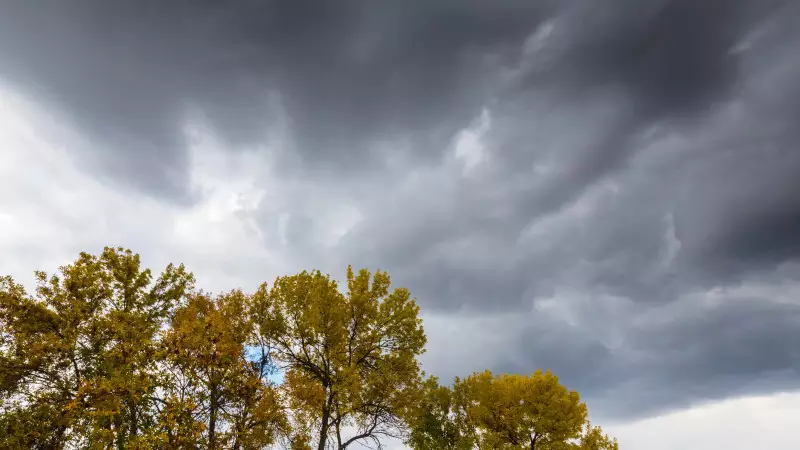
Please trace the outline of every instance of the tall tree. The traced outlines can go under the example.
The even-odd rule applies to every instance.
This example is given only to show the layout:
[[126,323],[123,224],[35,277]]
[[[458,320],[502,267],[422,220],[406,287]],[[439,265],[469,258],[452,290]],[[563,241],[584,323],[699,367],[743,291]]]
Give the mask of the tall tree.
[[[199,442],[207,449],[252,449],[263,448],[274,443],[279,432],[285,430],[285,419],[277,390],[268,381],[269,361],[263,352],[255,358],[248,358],[247,345],[254,340],[254,327],[250,312],[250,298],[240,291],[232,291],[214,298],[204,294],[194,295],[186,306],[177,311],[164,341],[168,356],[168,363],[174,365],[176,376],[168,384],[168,400],[185,413],[185,419],[190,426],[184,425],[183,429],[189,436],[170,431],[179,428],[168,420],[161,425],[169,439],[166,444],[173,448],[180,442]],[[205,431],[201,437],[197,431]]]
[[61,275],[48,277],[44,272],[36,272],[37,286],[35,297],[29,295],[8,276],[0,281],[0,334],[2,338],[0,360],[0,443],[31,448],[61,448],[67,444],[91,443],[95,446],[112,445],[119,449],[129,447],[142,435],[142,428],[152,423],[152,397],[156,369],[154,358],[159,330],[165,325],[171,310],[193,289],[194,279],[182,266],[169,265],[154,284],[150,270],[141,268],[139,256],[120,248],[107,248],[98,257],[83,252],[74,263],[60,268]]
[[0,279],[0,382],[0,448],[40,448],[61,449],[67,439],[72,415],[66,406],[74,397],[80,384],[80,369],[76,369],[78,357],[74,343],[66,329],[69,318],[54,311],[43,302],[28,296],[23,287],[7,276]]
[[398,435],[403,428],[402,416],[412,406],[413,396],[421,379],[417,356],[423,353],[426,340],[418,314],[419,309],[406,288],[398,288],[389,293],[390,276],[378,270],[373,276],[365,269],[356,274],[348,267],[346,294],[340,292],[335,281],[317,271],[278,278],[271,290],[263,285],[254,297],[261,334],[271,343],[275,357],[285,371],[285,385],[294,414],[293,421],[296,429],[313,433],[317,450],[323,450],[330,444],[340,450],[360,441],[379,441],[381,437]]

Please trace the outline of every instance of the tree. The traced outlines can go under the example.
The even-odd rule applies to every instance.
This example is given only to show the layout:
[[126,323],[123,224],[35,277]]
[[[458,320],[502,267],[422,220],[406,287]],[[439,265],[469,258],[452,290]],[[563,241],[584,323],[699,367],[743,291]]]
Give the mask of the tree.
[[67,433],[70,416],[66,406],[74,396],[79,385],[79,371],[71,371],[76,358],[74,345],[64,338],[63,323],[68,321],[49,308],[45,303],[29,297],[22,286],[16,283],[9,277],[3,277],[0,281],[0,365],[0,448],[62,448]]
[[150,423],[156,366],[154,360],[159,330],[166,322],[171,310],[194,287],[194,277],[182,267],[170,265],[153,284],[150,270],[141,270],[139,256],[120,248],[106,248],[99,257],[82,253],[74,263],[60,268],[61,275],[49,277],[43,272],[36,272],[37,285],[36,296],[31,296],[8,276],[0,281],[0,396],[0,443],[11,448],[62,448],[67,444],[91,444],[97,446],[131,447]]
[[[416,302],[405,288],[390,289],[390,278],[385,272],[347,271],[347,292],[340,292],[336,282],[316,271],[278,278],[270,290],[264,284],[252,296],[237,289],[214,296],[194,289],[194,277],[181,266],[169,265],[154,282],[150,271],[141,267],[139,256],[121,248],[107,248],[98,256],[82,253],[74,263],[61,267],[58,276],[36,271],[36,290],[32,296],[10,277],[0,277],[0,448],[63,449],[187,449],[238,450],[274,448],[277,444],[292,450],[345,450],[355,442],[380,444],[383,437],[402,437],[415,450],[618,450],[618,443],[587,421],[586,406],[551,373],[538,371],[530,375],[495,375],[487,371],[454,381],[452,387],[442,386],[434,376],[423,381],[418,360],[426,341]],[[268,375],[282,369],[285,381],[277,385]]]
[[[419,309],[407,290],[400,287],[389,293],[390,277],[384,272],[376,272],[373,277],[366,269],[355,275],[348,267],[346,295],[339,291],[336,282],[316,271],[278,278],[270,290],[263,284],[255,296],[255,300],[260,333],[272,345],[273,353],[285,372],[285,386],[293,412],[293,424],[297,430],[313,433],[317,449],[324,450],[330,441],[340,450],[355,442],[369,440],[378,443],[381,436],[396,436],[403,427],[402,417],[410,407],[421,377],[417,356],[423,353],[426,340],[418,314]],[[346,427],[357,430],[351,435],[346,435]]]
[[585,430],[581,438],[579,444],[575,446],[576,450],[618,450],[618,442],[615,438],[611,438],[603,433],[601,427],[592,426],[588,421],[585,426]]
[[414,408],[410,411],[409,420],[411,430],[405,443],[413,449],[424,450],[468,450],[473,449],[477,438],[473,429],[467,421],[463,406],[465,402],[462,395],[462,391],[454,391],[447,387],[439,385],[437,377],[430,377],[423,382],[414,403]]
[[585,404],[580,401],[578,393],[570,390],[560,384],[557,377],[549,372],[537,371],[530,375],[505,374],[494,377],[489,371],[474,374],[462,381],[457,381],[456,388],[464,390],[467,401],[464,407],[468,421],[480,431],[480,440],[482,445],[501,446],[511,449],[547,450],[579,437],[583,425],[586,421],[587,413]]
[[580,400],[578,394],[560,384],[557,377],[548,372],[537,371],[530,375],[505,374],[496,376],[487,370],[462,379],[456,378],[452,388],[439,386],[435,377],[425,381],[411,422],[412,428],[407,444],[414,449],[441,450],[495,449],[518,450],[617,450],[615,441],[602,434],[602,430],[587,423],[587,408]]
[[177,311],[164,340],[168,363],[173,366],[175,375],[167,384],[169,406],[182,413],[163,416],[160,425],[167,437],[166,445],[171,448],[198,442],[210,450],[222,448],[237,449],[250,449],[263,448],[275,442],[278,432],[285,428],[285,420],[277,390],[266,381],[269,370],[269,360],[264,357],[252,361],[247,358],[246,344],[253,339],[253,324],[250,313],[250,298],[240,291],[233,291],[213,299],[202,293],[192,297],[188,303]]

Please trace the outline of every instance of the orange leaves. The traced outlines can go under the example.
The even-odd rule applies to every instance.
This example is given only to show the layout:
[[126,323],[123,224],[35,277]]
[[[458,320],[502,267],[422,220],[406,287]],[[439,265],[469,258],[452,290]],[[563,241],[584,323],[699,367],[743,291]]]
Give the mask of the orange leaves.
[[237,291],[213,299],[204,294],[193,295],[187,304],[176,311],[171,327],[165,334],[164,345],[171,360],[179,365],[188,365],[200,368],[224,371],[237,366],[243,359],[245,342],[249,339],[253,329],[253,325],[243,307],[245,295]]
[[232,291],[213,298],[205,294],[192,295],[185,305],[176,310],[170,328],[166,331],[163,343],[166,350],[166,362],[176,375],[165,386],[174,396],[191,400],[200,406],[198,411],[190,413],[192,420],[204,424],[206,431],[200,439],[208,445],[221,445],[226,442],[238,442],[240,448],[261,448],[275,441],[278,431],[286,428],[283,408],[276,390],[267,384],[265,367],[248,360],[244,347],[255,341],[251,298],[240,291]]

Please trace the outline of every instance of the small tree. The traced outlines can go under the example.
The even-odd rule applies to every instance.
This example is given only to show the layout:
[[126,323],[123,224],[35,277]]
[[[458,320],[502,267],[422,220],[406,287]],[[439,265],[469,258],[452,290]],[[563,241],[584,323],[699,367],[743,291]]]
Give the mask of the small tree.
[[[294,415],[293,420],[296,429],[313,433],[317,449],[324,450],[330,441],[340,450],[355,442],[369,440],[376,442],[383,436],[398,436],[403,426],[402,417],[411,406],[421,377],[417,356],[423,353],[426,340],[418,314],[419,309],[407,290],[399,287],[389,294],[390,278],[385,272],[376,272],[373,278],[367,270],[360,270],[357,276],[348,267],[346,295],[339,291],[336,282],[318,272],[303,272],[293,276],[278,278],[270,291],[263,285],[255,296],[261,335],[271,343],[275,357],[285,371],[285,383]],[[347,434],[347,428],[356,429],[352,434]]]
[[539,450],[617,450],[617,442],[602,434],[602,430],[587,423],[587,408],[580,400],[577,392],[567,390],[552,373],[537,371],[530,375],[505,374],[496,376],[487,371],[474,374],[465,379],[456,378],[452,389],[438,384],[435,378],[427,380],[411,421],[412,427],[407,444],[415,450],[467,450],[478,449]]
[[413,408],[410,412],[409,419],[411,429],[406,442],[412,449],[421,450],[470,450],[474,448],[477,438],[472,427],[467,421],[463,406],[465,402],[462,395],[462,390],[454,391],[447,387],[439,385],[437,377],[430,377],[423,382]]
[[600,427],[594,426],[587,422],[585,427],[585,431],[581,437],[579,445],[575,445],[575,450],[618,450],[618,442],[616,438],[612,438],[607,435],[605,435]]
[[480,440],[485,444],[505,446],[509,448],[527,449],[531,450],[557,448],[556,444],[565,443],[580,437],[581,429],[587,418],[586,406],[580,400],[577,392],[569,390],[558,382],[558,378],[549,372],[537,371],[530,375],[505,374],[494,377],[489,370],[481,373],[477,373],[456,384],[456,389],[463,389],[467,400],[464,406],[468,421],[480,432]]

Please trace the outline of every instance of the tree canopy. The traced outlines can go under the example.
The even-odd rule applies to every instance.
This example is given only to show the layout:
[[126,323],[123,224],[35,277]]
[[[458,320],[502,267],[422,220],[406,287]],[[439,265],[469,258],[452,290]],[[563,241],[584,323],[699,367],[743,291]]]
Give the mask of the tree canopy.
[[591,426],[587,420],[587,408],[576,391],[567,390],[552,373],[538,370],[530,375],[507,374],[495,375],[488,371],[473,374],[465,379],[456,378],[452,388],[438,385],[438,379],[430,378],[423,383],[418,409],[411,423],[411,433],[407,442],[414,449],[430,449],[465,450],[469,449],[546,450],[617,450],[617,442],[603,434],[601,428]]
[[54,276],[36,271],[36,287],[32,294],[9,276],[0,278],[0,449],[241,449],[344,450],[360,443],[379,447],[388,438],[402,439],[412,449],[468,450],[473,449],[616,450],[617,443],[587,421],[587,408],[576,393],[561,385],[553,373],[538,371],[526,375],[479,372],[445,386],[422,373],[418,357],[424,353],[426,340],[418,305],[406,288],[392,288],[387,272],[348,269],[345,289],[318,270],[283,276],[249,294],[239,289],[213,294],[196,289],[194,276],[182,265],[169,265],[156,277],[141,265],[140,256],[124,248],[107,248],[99,255],[84,253]]

